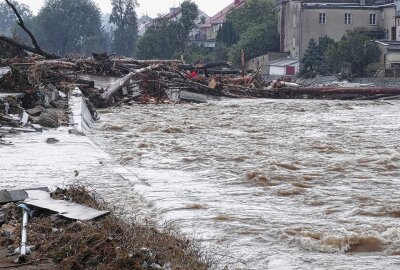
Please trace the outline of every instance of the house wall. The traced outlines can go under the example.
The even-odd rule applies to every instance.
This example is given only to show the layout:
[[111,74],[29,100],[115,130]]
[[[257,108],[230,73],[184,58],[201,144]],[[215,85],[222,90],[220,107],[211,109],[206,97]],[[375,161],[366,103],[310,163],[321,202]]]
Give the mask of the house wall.
[[[388,34],[388,38],[390,38],[392,27],[395,26],[395,7],[388,7],[379,9],[375,8],[361,7],[355,7],[351,9],[347,8],[329,8],[302,6],[301,1],[289,1],[281,5],[280,19],[285,18],[281,22],[279,29],[284,38],[280,38],[283,45],[281,49],[286,52],[289,52],[292,59],[301,59],[307,48],[311,38],[318,42],[320,37],[328,36],[338,42],[345,34],[348,30],[352,30],[358,27],[365,28],[369,30],[384,30]],[[319,24],[319,13],[326,13],[326,24]],[[376,14],[376,25],[369,25],[369,14]],[[345,24],[345,16],[346,12],[352,14],[352,20],[351,24]],[[400,29],[398,34],[400,38]]]
[[273,75],[282,76],[286,75],[286,68],[285,66],[281,67],[283,66],[270,66],[269,75]]
[[256,70],[260,67],[261,67],[260,74],[269,74],[269,62],[276,60],[281,59],[288,57],[288,53],[282,53],[270,52],[270,53],[257,57],[251,59],[246,62],[245,66],[246,70]]
[[223,24],[221,23],[222,24],[217,23],[219,24],[212,24],[210,31],[210,39],[216,39],[219,29],[221,28]]
[[388,31],[388,37],[387,35],[388,40],[393,40],[397,40],[397,35],[392,39],[392,34],[391,36],[392,31],[392,27],[395,27],[396,8],[397,7],[391,7],[393,8],[384,8],[382,11],[382,27],[386,30]]
[[400,41],[400,17],[397,17],[395,20],[396,24],[395,22],[396,28],[396,41]]
[[382,44],[377,42],[377,44],[379,48],[380,52],[379,59],[379,63],[382,65],[384,65],[386,57],[388,51],[387,50],[387,46],[386,46]]
[[392,64],[397,64],[397,67],[400,63],[400,51],[388,51],[386,55],[386,67],[392,67]]
[[[345,9],[304,9],[303,11],[301,24],[302,28],[302,32],[300,44],[300,56],[302,56],[307,48],[310,39],[313,38],[318,42],[320,37],[328,36],[336,41],[338,41],[345,35],[347,31],[357,28],[366,28],[369,30],[380,30],[384,29],[387,33],[390,33],[389,20],[391,19],[394,23],[394,12],[392,17],[388,12],[383,12],[382,10],[374,9],[355,9],[351,10]],[[319,13],[326,13],[326,24],[319,24]],[[352,14],[352,24],[345,24],[345,16],[346,12]],[[369,20],[370,14],[376,14],[376,25],[370,25]]]
[[400,66],[400,50],[398,49],[392,50],[388,50],[389,44],[387,44],[383,42],[376,42],[379,48],[381,53],[379,59],[379,61],[380,65],[385,66],[383,67],[389,68],[393,67],[393,64],[396,64],[396,66]]
[[[283,42],[282,50],[285,52],[288,52],[293,59],[299,59],[300,55],[300,51],[301,29],[301,1],[290,1],[288,2],[282,2],[280,15],[279,19],[281,23],[279,27],[280,34],[282,35],[281,42]],[[282,19],[282,14],[284,15]]]

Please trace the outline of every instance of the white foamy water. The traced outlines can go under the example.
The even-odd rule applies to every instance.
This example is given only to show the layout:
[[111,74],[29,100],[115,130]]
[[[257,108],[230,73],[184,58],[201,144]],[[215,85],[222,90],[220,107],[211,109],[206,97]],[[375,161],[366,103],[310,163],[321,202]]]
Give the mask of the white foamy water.
[[225,100],[199,105],[152,105],[125,107],[104,111],[101,121],[92,135],[96,143],[140,179],[133,189],[151,202],[157,220],[171,220],[189,236],[194,232],[206,243],[219,247],[221,254],[228,252],[222,261],[233,269],[400,269],[400,237],[400,101],[374,102],[268,100]]

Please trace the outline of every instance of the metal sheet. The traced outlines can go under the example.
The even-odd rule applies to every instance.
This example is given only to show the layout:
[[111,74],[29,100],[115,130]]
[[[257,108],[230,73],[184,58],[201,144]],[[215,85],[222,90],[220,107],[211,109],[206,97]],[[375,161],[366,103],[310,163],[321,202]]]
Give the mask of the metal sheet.
[[89,220],[93,219],[109,214],[109,211],[102,211],[98,210],[85,206],[76,203],[70,202],[63,200],[55,200],[51,198],[49,193],[44,191],[32,190],[27,192],[29,197],[23,203],[56,212],[60,215],[71,219],[80,220]]
[[28,194],[25,192],[28,190],[34,190],[49,191],[47,187],[40,187],[38,188],[31,189],[11,190],[12,191],[4,190],[0,190],[0,204],[5,204],[5,203],[22,201],[28,198]]

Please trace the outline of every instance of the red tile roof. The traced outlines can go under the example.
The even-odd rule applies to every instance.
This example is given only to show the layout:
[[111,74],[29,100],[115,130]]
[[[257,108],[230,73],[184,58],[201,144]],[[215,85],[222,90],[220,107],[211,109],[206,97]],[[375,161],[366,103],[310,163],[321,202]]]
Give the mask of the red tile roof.
[[245,0],[235,0],[234,2],[229,5],[213,16],[205,23],[206,25],[215,24],[222,24],[225,20],[226,15],[232,10],[236,8],[240,7],[247,1]]

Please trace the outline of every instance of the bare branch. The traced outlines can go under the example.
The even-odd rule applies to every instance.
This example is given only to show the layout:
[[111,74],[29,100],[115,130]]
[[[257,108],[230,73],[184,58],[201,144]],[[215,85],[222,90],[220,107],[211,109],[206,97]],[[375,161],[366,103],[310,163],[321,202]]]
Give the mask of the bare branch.
[[50,59],[57,59],[62,58],[56,54],[52,54],[45,51],[41,49],[36,40],[36,39],[32,33],[25,25],[23,20],[15,6],[8,0],[5,0],[7,4],[11,7],[18,19],[18,20],[17,24],[28,34],[31,40],[34,47],[27,46],[23,44],[21,44],[9,38],[0,35],[0,40],[2,40],[12,45],[26,50],[30,52],[38,54]]

